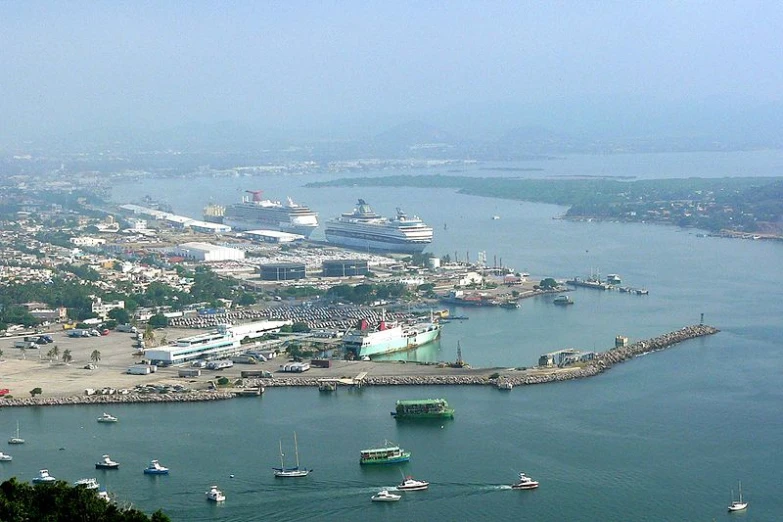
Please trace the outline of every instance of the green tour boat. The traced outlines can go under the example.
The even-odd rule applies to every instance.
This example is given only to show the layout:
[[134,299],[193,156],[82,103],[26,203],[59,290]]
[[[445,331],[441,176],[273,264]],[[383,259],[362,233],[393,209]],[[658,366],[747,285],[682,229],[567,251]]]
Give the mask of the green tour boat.
[[384,441],[384,447],[367,449],[361,450],[360,464],[393,464],[409,462],[411,453],[388,441]]
[[450,407],[445,399],[421,399],[417,400],[401,400],[396,402],[396,409],[390,413],[397,419],[436,419],[453,418],[454,414],[454,409]]

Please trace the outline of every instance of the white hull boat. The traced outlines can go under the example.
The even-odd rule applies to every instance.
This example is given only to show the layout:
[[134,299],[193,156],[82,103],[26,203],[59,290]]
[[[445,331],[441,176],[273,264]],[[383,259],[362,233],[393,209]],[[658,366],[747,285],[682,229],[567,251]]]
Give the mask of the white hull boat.
[[733,496],[733,491],[732,494],[732,501],[728,508],[728,512],[733,512],[745,510],[748,506],[748,502],[743,501],[741,486],[741,481],[738,485],[739,489],[739,499],[734,501]]
[[226,498],[224,494],[220,491],[216,485],[212,485],[209,491],[208,490],[205,494],[208,501],[217,502],[223,502]]
[[517,490],[526,490],[535,489],[539,487],[539,482],[534,480],[530,477],[526,476],[524,472],[519,472],[519,480],[515,483],[511,485],[511,488]]
[[386,490],[381,490],[376,494],[371,497],[371,501],[376,502],[395,502],[401,500],[401,495],[393,494]]
[[396,488],[399,491],[420,491],[428,489],[429,483],[425,481],[421,481],[417,480],[410,476],[406,476],[403,480]]

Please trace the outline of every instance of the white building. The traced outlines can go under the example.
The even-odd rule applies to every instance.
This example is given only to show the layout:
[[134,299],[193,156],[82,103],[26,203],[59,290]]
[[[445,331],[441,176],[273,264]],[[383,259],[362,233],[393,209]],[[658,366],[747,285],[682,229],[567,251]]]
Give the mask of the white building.
[[301,241],[305,239],[304,235],[290,233],[281,231],[271,230],[252,230],[244,232],[244,235],[255,241],[259,241],[271,243],[288,243],[297,241]]
[[232,261],[243,260],[245,257],[245,252],[241,250],[228,247],[224,247],[200,242],[189,242],[178,246],[174,251],[175,255],[190,259],[197,261],[207,262]]
[[124,301],[118,301],[103,303],[101,297],[96,297],[92,304],[91,308],[92,312],[98,315],[101,319],[106,319],[108,315],[108,312],[114,309],[124,309],[125,305]]
[[90,237],[86,236],[80,237],[74,237],[69,239],[69,242],[77,246],[89,247],[93,247],[101,245],[105,243],[104,239]]

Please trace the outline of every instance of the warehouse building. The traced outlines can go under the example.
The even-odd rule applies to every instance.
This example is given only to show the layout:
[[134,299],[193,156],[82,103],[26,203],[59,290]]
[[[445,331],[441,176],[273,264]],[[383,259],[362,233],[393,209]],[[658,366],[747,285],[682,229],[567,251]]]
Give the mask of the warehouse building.
[[359,259],[346,259],[342,260],[327,260],[322,263],[323,277],[337,277],[360,276],[368,275],[369,269],[369,265],[367,260]]
[[204,262],[234,261],[243,260],[245,257],[245,252],[241,250],[237,249],[198,242],[191,242],[182,244],[175,248],[173,254],[187,259]]
[[306,277],[305,268],[305,264],[301,263],[277,263],[273,264],[260,265],[259,270],[261,279],[267,281],[283,281],[304,279]]
[[303,235],[273,230],[252,230],[244,232],[245,235],[252,240],[269,243],[290,243],[304,240],[305,236]]

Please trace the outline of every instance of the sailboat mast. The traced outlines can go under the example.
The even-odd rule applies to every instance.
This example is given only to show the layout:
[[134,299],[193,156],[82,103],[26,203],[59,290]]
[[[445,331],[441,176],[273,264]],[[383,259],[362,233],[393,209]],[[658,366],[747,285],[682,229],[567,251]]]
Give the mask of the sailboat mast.
[[296,432],[294,432],[295,450],[296,466],[298,470],[299,466],[299,462],[298,449],[298,444],[297,439]]
[[281,464],[281,468],[283,471],[285,467],[284,464],[284,455],[282,449],[282,440],[280,440],[279,442],[280,452]]

